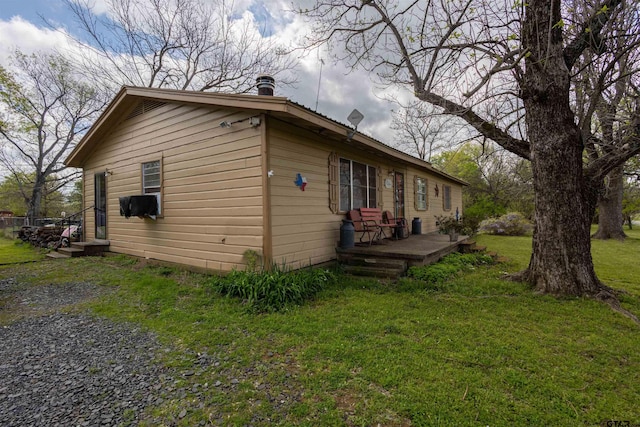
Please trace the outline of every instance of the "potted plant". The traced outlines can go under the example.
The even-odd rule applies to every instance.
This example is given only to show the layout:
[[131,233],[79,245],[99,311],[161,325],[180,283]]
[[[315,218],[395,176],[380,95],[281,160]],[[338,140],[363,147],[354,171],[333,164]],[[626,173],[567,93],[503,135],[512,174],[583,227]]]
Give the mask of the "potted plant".
[[461,218],[456,219],[453,215],[445,216],[446,215],[436,216],[436,224],[440,233],[449,235],[450,241],[454,242],[458,240],[459,233],[463,230],[464,226]]

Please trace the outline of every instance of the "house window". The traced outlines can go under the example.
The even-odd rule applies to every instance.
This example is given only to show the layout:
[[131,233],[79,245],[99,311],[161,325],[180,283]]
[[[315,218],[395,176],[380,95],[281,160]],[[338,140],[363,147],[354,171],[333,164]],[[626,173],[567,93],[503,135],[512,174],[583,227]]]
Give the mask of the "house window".
[[339,181],[340,189],[340,211],[346,211],[363,207],[377,207],[377,172],[375,167],[349,160],[340,158],[340,163]]
[[415,204],[415,210],[427,210],[427,179],[420,177],[415,177],[415,187],[414,185],[415,192],[414,196]]
[[443,185],[442,187],[443,197],[443,210],[447,211],[451,210],[451,186],[447,185]]
[[161,214],[161,164],[159,160],[148,162],[142,164],[142,180],[143,194],[148,195],[155,195],[158,200],[158,214]]

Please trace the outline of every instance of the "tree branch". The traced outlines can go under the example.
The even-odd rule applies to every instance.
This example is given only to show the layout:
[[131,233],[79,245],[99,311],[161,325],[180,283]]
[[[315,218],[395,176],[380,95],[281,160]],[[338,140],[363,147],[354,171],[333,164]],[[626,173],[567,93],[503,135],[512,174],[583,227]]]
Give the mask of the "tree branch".
[[470,109],[431,92],[423,91],[415,93],[417,98],[443,108],[445,113],[457,116],[461,118],[478,131],[482,135],[494,141],[507,150],[525,159],[530,160],[530,147],[527,141],[515,138],[503,131],[493,124],[485,120]]
[[563,52],[565,63],[570,70],[577,60],[582,54],[587,47],[591,47],[598,53],[601,49],[601,33],[611,16],[615,8],[622,3],[622,0],[606,0],[598,10],[594,11],[583,25],[579,34],[565,47]]
[[584,168],[584,175],[596,181],[601,180],[612,170],[636,155],[640,154],[640,113],[637,109],[632,121],[632,126],[629,127],[627,138],[619,149],[612,149],[597,159],[593,160],[589,165]]

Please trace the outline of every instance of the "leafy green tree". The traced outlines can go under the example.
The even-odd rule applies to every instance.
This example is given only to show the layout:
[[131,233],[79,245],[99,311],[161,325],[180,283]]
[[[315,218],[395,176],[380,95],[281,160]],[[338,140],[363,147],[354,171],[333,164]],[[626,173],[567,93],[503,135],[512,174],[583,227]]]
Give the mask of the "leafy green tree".
[[0,182],[0,210],[8,210],[13,212],[15,216],[25,216],[27,211],[27,206],[28,194],[24,194],[23,187],[20,183],[29,181],[28,177],[24,176],[19,179],[12,175],[9,175]]
[[82,211],[83,189],[83,180],[79,179],[74,182],[72,191],[69,194],[67,200],[67,214],[73,214]]
[[533,190],[531,184],[531,171],[528,163],[491,144],[482,145],[473,143],[466,143],[456,150],[445,151],[435,156],[432,162],[443,170],[468,182],[470,186],[463,188],[464,215],[473,227],[486,218],[499,216],[509,211],[517,211],[530,218],[533,214]]
[[[35,173],[27,174],[19,173],[17,177],[14,175],[7,176],[0,184],[0,209],[13,211],[15,216],[26,216],[29,205],[30,189],[35,181]],[[65,197],[58,188],[58,179],[54,174],[45,181],[41,206],[41,217],[59,217],[65,206]]]

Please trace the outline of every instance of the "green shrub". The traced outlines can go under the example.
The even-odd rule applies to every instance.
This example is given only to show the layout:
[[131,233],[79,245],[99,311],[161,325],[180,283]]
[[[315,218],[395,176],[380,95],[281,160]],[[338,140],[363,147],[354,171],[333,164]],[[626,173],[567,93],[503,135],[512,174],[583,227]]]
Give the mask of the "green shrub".
[[464,225],[470,229],[475,233],[479,228],[481,222],[486,219],[492,217],[497,217],[506,213],[506,209],[504,207],[493,200],[487,195],[478,197],[471,205],[465,207],[463,219]]
[[425,266],[420,266],[410,267],[408,271],[408,276],[412,278],[426,282],[430,284],[434,284],[442,282],[452,277],[459,272],[471,269],[475,266],[481,265],[492,264],[493,260],[489,255],[478,253],[463,254],[461,253],[451,253],[437,263]]
[[522,214],[516,212],[512,212],[497,218],[491,218],[481,222],[479,231],[482,233],[497,235],[520,236],[525,235],[533,229],[531,222],[522,216]]
[[311,298],[327,284],[335,279],[333,274],[329,270],[310,268],[294,271],[288,271],[275,267],[270,271],[234,271],[226,276],[212,279],[211,283],[217,291],[221,294],[239,298],[246,302],[251,310],[257,312],[272,312],[281,311],[292,305],[299,305]]

